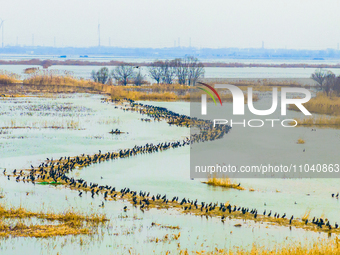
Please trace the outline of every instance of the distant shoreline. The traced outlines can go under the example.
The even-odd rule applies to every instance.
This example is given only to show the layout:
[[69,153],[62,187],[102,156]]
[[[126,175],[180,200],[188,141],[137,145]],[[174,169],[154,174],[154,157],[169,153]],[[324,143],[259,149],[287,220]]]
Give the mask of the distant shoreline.
[[[31,59],[29,60],[0,60],[0,65],[36,65],[43,66],[47,64],[48,66],[59,65],[64,66],[62,65],[68,66],[72,65],[79,66],[116,66],[120,64],[128,64],[136,66],[148,66],[152,65],[152,62],[128,62],[113,60],[106,62],[79,60],[49,60]],[[203,62],[204,67],[213,67],[236,68],[255,68],[259,67],[276,68],[336,68],[340,68],[340,63],[336,64],[309,64],[305,63],[293,64],[276,64],[254,63],[245,63],[231,62],[227,63],[219,62]]]

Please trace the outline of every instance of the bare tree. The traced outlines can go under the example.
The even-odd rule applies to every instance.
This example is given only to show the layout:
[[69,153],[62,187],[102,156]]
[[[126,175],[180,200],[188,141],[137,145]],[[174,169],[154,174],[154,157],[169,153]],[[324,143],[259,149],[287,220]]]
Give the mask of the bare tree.
[[330,71],[328,71],[323,82],[323,91],[325,91],[327,95],[327,96],[331,93],[335,86],[336,77],[335,74]]
[[183,85],[187,83],[186,82],[188,74],[188,66],[186,61],[181,59],[176,59],[174,60],[175,72],[177,77],[177,81],[178,83]]
[[172,84],[176,74],[176,71],[175,66],[173,61],[172,61],[167,60],[162,62],[162,71],[163,75],[162,79],[162,83],[168,84]]
[[130,78],[133,78],[134,75],[133,66],[132,66],[128,64],[120,64],[112,70],[111,74],[117,81],[125,86],[127,85]]
[[162,61],[156,61],[152,63],[151,66],[148,67],[148,72],[152,79],[154,79],[157,83],[157,84],[161,83],[163,75],[163,71],[162,67],[163,63]]
[[145,83],[145,75],[142,75],[140,71],[135,75],[134,79],[134,83],[136,86],[140,86]]
[[150,75],[157,83],[172,84],[176,76],[179,84],[185,85],[186,84],[194,86],[199,78],[204,77],[204,66],[197,58],[192,56],[189,56],[183,59],[178,58],[171,61],[168,60],[164,61],[154,61],[148,69]]
[[186,61],[188,64],[188,75],[187,73],[188,78],[187,78],[189,87],[190,86],[195,86],[196,83],[198,79],[204,77],[205,69],[204,71],[204,66],[196,57],[190,56],[185,59],[187,59]]
[[93,70],[91,74],[92,78],[95,82],[100,82],[98,83],[106,84],[109,78],[109,71],[107,67],[104,67],[102,68],[98,71]]
[[318,69],[316,69],[314,73],[311,75],[311,79],[312,79],[317,82],[317,87],[318,89],[323,91],[324,89],[323,84],[324,86],[324,82],[326,78],[327,73],[320,68]]

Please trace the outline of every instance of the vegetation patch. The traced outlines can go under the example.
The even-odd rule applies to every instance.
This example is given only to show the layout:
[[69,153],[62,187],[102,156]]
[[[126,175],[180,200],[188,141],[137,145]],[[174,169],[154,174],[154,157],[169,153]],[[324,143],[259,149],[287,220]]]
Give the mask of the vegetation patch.
[[209,184],[208,185],[221,187],[226,188],[231,188],[241,190],[245,190],[245,188],[241,187],[240,184],[232,183],[231,179],[227,177],[221,178],[216,178],[216,176],[212,176],[214,177],[210,177],[207,181],[201,183]]
[[[1,205],[0,206],[0,237],[6,237],[10,236],[17,237],[30,237],[45,238],[53,236],[75,235],[82,234],[92,234],[95,227],[99,224],[108,221],[105,215],[99,215],[95,214],[89,215],[80,214],[70,210],[63,213],[53,213],[33,212],[21,207],[8,209]],[[33,218],[41,219],[53,222],[57,220],[57,224],[46,225],[36,224],[26,224],[20,221],[22,219],[30,219]],[[4,219],[9,219],[9,222],[5,222]],[[20,222],[14,222],[18,220]]]

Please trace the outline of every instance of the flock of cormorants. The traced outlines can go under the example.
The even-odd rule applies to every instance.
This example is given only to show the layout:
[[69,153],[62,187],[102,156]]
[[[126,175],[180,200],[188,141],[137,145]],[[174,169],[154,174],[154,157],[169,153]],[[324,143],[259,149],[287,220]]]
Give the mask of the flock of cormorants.
[[[165,142],[156,144],[148,143],[143,146],[135,146],[132,148],[112,152],[102,153],[101,151],[93,155],[87,155],[83,154],[75,157],[62,157],[58,159],[47,159],[36,168],[31,165],[31,169],[17,171],[16,169],[10,174],[3,172],[9,179],[12,177],[18,182],[20,181],[33,183],[46,182],[53,184],[63,184],[68,187],[79,191],[79,197],[88,192],[90,193],[92,198],[96,196],[103,196],[104,201],[122,199],[128,200],[134,206],[139,207],[141,211],[151,208],[174,208],[184,212],[207,217],[221,217],[222,223],[228,218],[250,219],[256,221],[269,222],[287,226],[293,226],[310,230],[329,232],[340,232],[336,222],[333,227],[328,220],[313,218],[312,222],[308,222],[308,219],[294,219],[293,214],[289,219],[285,213],[280,217],[280,213],[275,213],[272,217],[272,210],[268,213],[259,214],[256,208],[251,209],[235,205],[225,204],[199,202],[188,198],[179,199],[179,197],[168,198],[166,194],[149,195],[150,193],[139,191],[138,193],[126,187],[119,190],[114,187],[106,185],[104,186],[67,176],[69,172],[76,168],[86,167],[91,164],[98,163],[102,161],[130,157],[139,154],[159,152],[172,148],[182,147],[194,142],[202,142],[222,138],[224,134],[228,133],[231,127],[224,125],[214,128],[211,121],[198,119],[178,114],[161,107],[139,104],[131,100],[115,103],[121,103],[128,102],[128,107],[124,106],[124,111],[134,111],[147,116],[156,120],[165,120],[171,125],[191,127],[194,126],[200,128],[200,133],[185,139],[173,142]],[[99,206],[104,208],[104,202]],[[128,207],[124,207],[125,212]]]

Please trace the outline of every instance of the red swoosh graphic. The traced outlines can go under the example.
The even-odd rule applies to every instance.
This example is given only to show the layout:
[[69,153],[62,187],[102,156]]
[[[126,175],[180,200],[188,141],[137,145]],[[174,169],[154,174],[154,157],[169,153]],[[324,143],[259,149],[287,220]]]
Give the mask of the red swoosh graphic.
[[207,84],[200,82],[198,82],[198,83],[207,87],[213,91],[215,93],[219,100],[222,107],[222,102],[220,97],[216,90],[211,86]]

